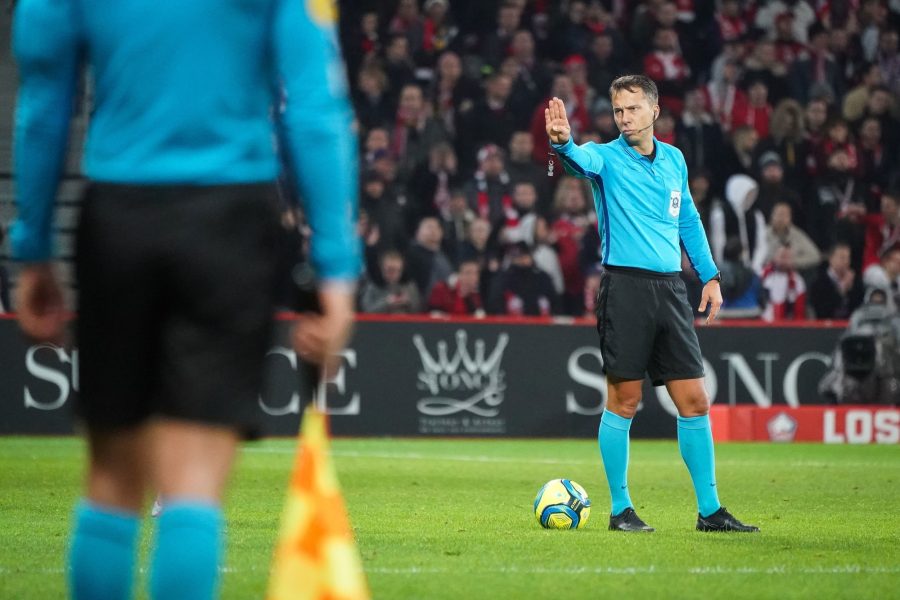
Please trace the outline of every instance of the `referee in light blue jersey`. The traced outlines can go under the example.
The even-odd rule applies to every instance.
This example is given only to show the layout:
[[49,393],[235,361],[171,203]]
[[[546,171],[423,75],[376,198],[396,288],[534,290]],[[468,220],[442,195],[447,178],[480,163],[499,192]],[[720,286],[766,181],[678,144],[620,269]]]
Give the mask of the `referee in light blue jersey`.
[[[89,180],[77,234],[78,322],[81,398],[76,410],[86,429],[90,456],[85,498],[76,508],[68,571],[72,598],[114,600],[131,596],[139,520],[149,488],[158,490],[167,501],[156,534],[149,579],[151,598],[203,600],[215,596],[223,546],[220,501],[239,438],[257,432],[257,399],[271,327],[280,229],[275,183],[279,170],[275,139],[285,148],[313,232],[311,261],[319,277],[321,315],[304,319],[292,335],[299,354],[327,367],[347,340],[353,318],[352,293],[361,264],[354,228],[357,200],[356,150],[344,72],[336,37],[334,5],[325,0],[18,0],[14,13],[13,46],[21,77],[15,122],[14,163],[18,216],[11,233],[13,251],[23,265],[16,296],[21,326],[33,339],[55,341],[62,338],[63,312],[60,289],[50,266],[53,204],[64,162],[70,118],[81,68],[91,70],[95,101],[84,153],[83,172]],[[272,109],[283,98],[283,111]]]
[[630,425],[641,399],[642,382],[648,373],[655,386],[665,384],[678,410],[678,438],[680,451],[691,475],[698,502],[697,530],[754,532],[759,528],[741,523],[720,505],[716,487],[713,444],[708,414],[710,402],[703,385],[702,359],[680,271],[682,245],[704,285],[700,310],[710,307],[709,320],[714,319],[722,302],[718,272],[711,255],[705,233],[688,189],[688,173],[681,151],[654,138],[653,127],[659,112],[657,87],[651,79],[641,75],[627,75],[613,81],[609,92],[620,137],[606,144],[574,145],[563,101],[553,97],[544,113],[551,144],[567,171],[590,181],[597,213],[604,269],[597,306],[597,324],[607,383],[607,403],[599,429],[599,444],[612,499],[609,529],[623,531],[654,531],[636,515],[627,484]]

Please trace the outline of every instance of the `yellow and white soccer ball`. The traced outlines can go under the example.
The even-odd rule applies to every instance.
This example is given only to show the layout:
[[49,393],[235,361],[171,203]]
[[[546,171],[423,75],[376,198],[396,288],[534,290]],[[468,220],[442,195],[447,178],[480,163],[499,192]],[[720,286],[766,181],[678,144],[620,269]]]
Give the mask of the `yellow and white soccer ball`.
[[541,526],[550,529],[576,529],[584,526],[589,519],[591,503],[584,488],[576,482],[566,479],[555,479],[546,483],[538,492],[534,502],[534,514]]

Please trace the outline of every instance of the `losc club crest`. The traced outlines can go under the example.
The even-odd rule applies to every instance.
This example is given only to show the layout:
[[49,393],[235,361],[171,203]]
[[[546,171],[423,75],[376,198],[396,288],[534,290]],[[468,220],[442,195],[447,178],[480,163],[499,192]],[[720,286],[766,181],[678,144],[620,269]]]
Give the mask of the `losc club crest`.
[[472,434],[485,434],[504,433],[506,429],[505,419],[498,417],[506,388],[505,373],[501,368],[502,357],[509,341],[509,335],[501,332],[492,350],[484,339],[475,340],[470,351],[467,333],[463,330],[457,330],[455,336],[455,346],[443,340],[438,341],[433,352],[421,335],[414,335],[412,340],[421,361],[421,369],[418,374],[417,388],[427,395],[418,401],[417,408],[420,415],[420,433],[445,434],[467,433]]
[[767,426],[767,430],[770,440],[774,442],[793,442],[797,429],[797,420],[784,412],[780,412],[768,421]]

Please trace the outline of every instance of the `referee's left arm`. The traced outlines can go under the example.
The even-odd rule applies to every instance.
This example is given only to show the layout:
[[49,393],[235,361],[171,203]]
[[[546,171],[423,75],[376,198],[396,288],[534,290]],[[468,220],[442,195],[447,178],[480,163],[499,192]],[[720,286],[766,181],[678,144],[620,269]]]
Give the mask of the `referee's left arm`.
[[361,272],[361,247],[355,229],[358,201],[357,147],[352,125],[353,118],[344,66],[341,59],[335,23],[336,15],[329,2],[307,3],[294,0],[277,0],[272,35],[272,53],[275,79],[271,85],[284,89],[285,105],[279,121],[281,138],[293,175],[296,179],[306,215],[312,229],[311,260],[320,283],[353,286]]
[[702,282],[707,283],[717,275],[718,269],[713,259],[703,225],[689,190],[688,183],[687,168],[683,158],[679,153],[683,174],[682,178],[681,205],[679,216],[679,234],[681,242],[695,271]]
[[282,138],[290,167],[297,182],[306,214],[313,232],[310,256],[318,278],[321,315],[308,316],[295,327],[293,333],[294,347],[303,359],[323,366],[327,373],[334,374],[339,363],[339,353],[349,338],[353,321],[353,289],[361,270],[361,243],[355,231],[358,201],[357,149],[347,83],[339,48],[336,27],[336,7],[330,2],[302,2],[295,0],[276,0],[272,36],[272,51],[274,74],[273,87],[280,85],[285,95],[285,107],[280,120]]
[[81,50],[80,35],[77,28],[78,19],[70,1],[46,0],[20,0],[16,5],[13,24],[13,52],[19,68],[19,86],[14,125],[13,161],[15,196],[18,206],[18,216],[11,229],[10,235],[13,257],[30,262],[46,262],[52,257],[52,228],[54,201],[65,162],[71,120],[80,66]]
[[26,262],[19,274],[15,298],[19,324],[25,335],[35,340],[62,344],[66,320],[62,290],[50,263],[53,253],[52,231],[54,203],[65,160],[82,50],[77,16],[70,0],[19,0],[13,16],[13,53],[19,68],[19,85],[13,136],[14,193],[18,207],[17,219],[9,230],[13,257]]

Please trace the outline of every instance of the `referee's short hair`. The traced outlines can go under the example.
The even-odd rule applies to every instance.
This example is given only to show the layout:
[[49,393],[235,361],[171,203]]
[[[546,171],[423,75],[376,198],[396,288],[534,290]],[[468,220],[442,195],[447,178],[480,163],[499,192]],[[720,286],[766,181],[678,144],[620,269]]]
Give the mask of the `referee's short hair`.
[[609,89],[609,93],[610,99],[613,99],[615,94],[624,89],[633,93],[640,89],[647,98],[652,106],[658,104],[658,100],[659,96],[657,87],[654,81],[645,75],[626,75],[615,78],[612,82]]

